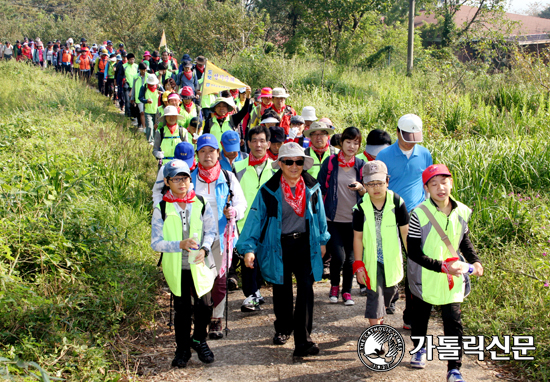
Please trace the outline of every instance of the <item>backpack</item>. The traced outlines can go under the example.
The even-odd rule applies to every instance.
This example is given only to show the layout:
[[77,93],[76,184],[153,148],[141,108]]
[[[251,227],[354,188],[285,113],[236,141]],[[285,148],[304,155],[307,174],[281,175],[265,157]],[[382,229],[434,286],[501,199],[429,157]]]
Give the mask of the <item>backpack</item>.
[[[179,135],[182,142],[184,142],[186,138],[185,136],[184,138],[183,128],[179,126],[178,127]],[[164,125],[159,131],[161,139],[161,143],[164,139]]]

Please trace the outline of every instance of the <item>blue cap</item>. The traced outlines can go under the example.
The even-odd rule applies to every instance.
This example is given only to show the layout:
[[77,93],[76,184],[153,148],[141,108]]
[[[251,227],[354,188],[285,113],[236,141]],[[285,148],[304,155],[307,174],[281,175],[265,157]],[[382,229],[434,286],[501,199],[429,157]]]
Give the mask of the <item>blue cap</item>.
[[215,136],[211,134],[203,134],[198,138],[197,143],[197,151],[200,151],[203,147],[208,146],[218,150],[219,147],[218,142]]
[[164,178],[170,177],[170,178],[174,177],[178,174],[180,173],[184,173],[190,176],[190,171],[189,167],[186,162],[183,161],[178,159],[173,159],[164,165],[164,167],[163,174]]
[[183,161],[186,162],[190,169],[193,165],[194,159],[194,147],[191,143],[187,142],[180,142],[175,148],[174,156],[175,158]]
[[221,142],[225,151],[227,152],[231,152],[240,151],[240,139],[238,133],[232,130],[231,130],[224,132],[221,138]]

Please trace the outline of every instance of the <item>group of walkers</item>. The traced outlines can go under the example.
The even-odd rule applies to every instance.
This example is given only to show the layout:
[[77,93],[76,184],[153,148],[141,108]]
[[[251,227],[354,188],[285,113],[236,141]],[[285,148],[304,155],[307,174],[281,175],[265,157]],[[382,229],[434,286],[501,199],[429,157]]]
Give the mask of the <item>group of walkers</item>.
[[[365,316],[370,325],[383,324],[385,315],[395,313],[399,282],[404,281],[406,299],[402,325],[414,337],[426,336],[432,306],[441,306],[445,335],[462,337],[461,308],[469,275],[481,276],[484,271],[469,238],[468,222],[472,211],[452,196],[453,178],[445,164],[433,164],[430,152],[419,144],[423,141],[421,118],[411,113],[400,117],[394,132],[398,139],[392,143],[390,133],[376,128],[367,134],[363,151],[364,130],[349,126],[339,133],[329,118],[318,118],[314,105],[302,108],[300,115],[286,102],[291,95],[283,88],[265,87],[254,92],[248,87],[201,95],[206,58],[183,55],[180,65],[169,52],[145,52],[138,65],[134,53],[127,54],[122,43],[115,52],[111,41],[88,49],[84,38],[77,50],[70,41],[51,49],[63,52],[55,60],[47,53],[38,53],[38,65],[52,65],[68,73],[78,69],[86,79],[96,72],[99,90],[110,96],[116,83],[118,104],[145,134],[159,169],[153,190],[152,249],[162,253],[160,264],[174,300],[176,349],[173,367],[186,367],[193,348],[204,364],[215,360],[206,340],[223,338],[223,318],[227,316],[227,292],[241,287],[244,294],[241,312],[258,312],[265,300],[259,289],[267,283],[272,285],[275,318],[273,344],[282,346],[294,335],[294,357],[316,356],[321,350],[311,337],[314,307],[313,283],[329,277],[331,286],[327,301],[334,304],[355,305],[353,294],[366,296]],[[460,360],[448,362],[447,381],[462,381]],[[411,367],[425,368],[427,352],[423,348],[412,356]],[[354,274],[360,291],[352,294]],[[298,289],[294,303],[293,276]],[[18,59],[20,50],[14,46],[13,53]]]

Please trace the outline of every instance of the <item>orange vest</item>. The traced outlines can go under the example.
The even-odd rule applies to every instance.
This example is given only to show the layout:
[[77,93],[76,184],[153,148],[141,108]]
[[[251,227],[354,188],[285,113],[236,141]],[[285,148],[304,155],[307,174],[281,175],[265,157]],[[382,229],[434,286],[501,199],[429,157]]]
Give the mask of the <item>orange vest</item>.
[[104,73],[105,67],[108,60],[107,59],[103,60],[105,59],[100,59],[99,63],[98,64],[99,71],[100,73]]
[[63,63],[70,63],[72,58],[71,52],[69,51],[63,51],[62,60]]
[[87,54],[81,54],[80,57],[80,70],[90,70],[90,60]]

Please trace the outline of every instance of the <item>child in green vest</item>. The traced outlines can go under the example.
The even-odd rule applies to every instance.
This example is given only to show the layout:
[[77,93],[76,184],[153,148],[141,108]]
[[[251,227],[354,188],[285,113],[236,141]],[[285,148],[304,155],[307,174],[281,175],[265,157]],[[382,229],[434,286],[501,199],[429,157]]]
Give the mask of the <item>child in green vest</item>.
[[[211,291],[216,275],[214,260],[210,253],[212,244],[217,234],[217,226],[210,204],[203,198],[194,194],[189,167],[184,161],[176,159],[169,162],[163,167],[164,179],[163,200],[155,206],[152,219],[151,249],[162,253],[161,264],[166,281],[173,295],[175,312],[174,320],[175,336],[177,347],[172,366],[181,368],[186,367],[191,355],[191,349],[195,350],[203,363],[210,363],[214,361],[214,355],[206,343],[207,329],[212,313],[212,302]],[[192,315],[194,315],[194,329],[190,338]],[[191,304],[191,294],[195,300],[192,308]],[[194,261],[189,257],[194,251]],[[195,233],[198,239],[194,240]]]
[[159,102],[159,94],[158,87],[159,81],[155,74],[149,74],[147,78],[147,82],[146,86],[142,87],[139,94],[139,100],[143,103],[144,107],[145,123],[146,131],[145,131],[148,142],[153,145],[156,117]]
[[[429,198],[414,209],[411,214],[410,227],[407,238],[408,248],[407,274],[412,298],[412,328],[411,337],[415,347],[410,363],[413,368],[426,368],[426,345],[424,341],[427,333],[428,324],[433,306],[440,306],[445,336],[453,336],[458,338],[456,346],[459,350],[457,359],[448,361],[447,382],[459,382],[464,380],[459,370],[461,366],[463,329],[461,319],[461,303],[468,292],[469,284],[464,276],[468,274],[483,276],[483,268],[469,238],[468,222],[472,212],[469,208],[452,197],[453,179],[447,167],[441,164],[434,164],[423,170],[422,179],[425,191],[429,194]],[[460,252],[468,263],[459,260]]]
[[367,301],[365,315],[371,325],[382,324],[387,309],[398,290],[398,284],[403,278],[403,260],[401,248],[402,239],[407,237],[409,218],[405,204],[401,197],[388,189],[389,178],[386,165],[380,161],[370,161],[363,166],[363,183],[367,191],[360,202],[354,208],[353,219],[354,241],[353,246],[355,259],[352,270],[357,274],[357,282],[367,286]]

